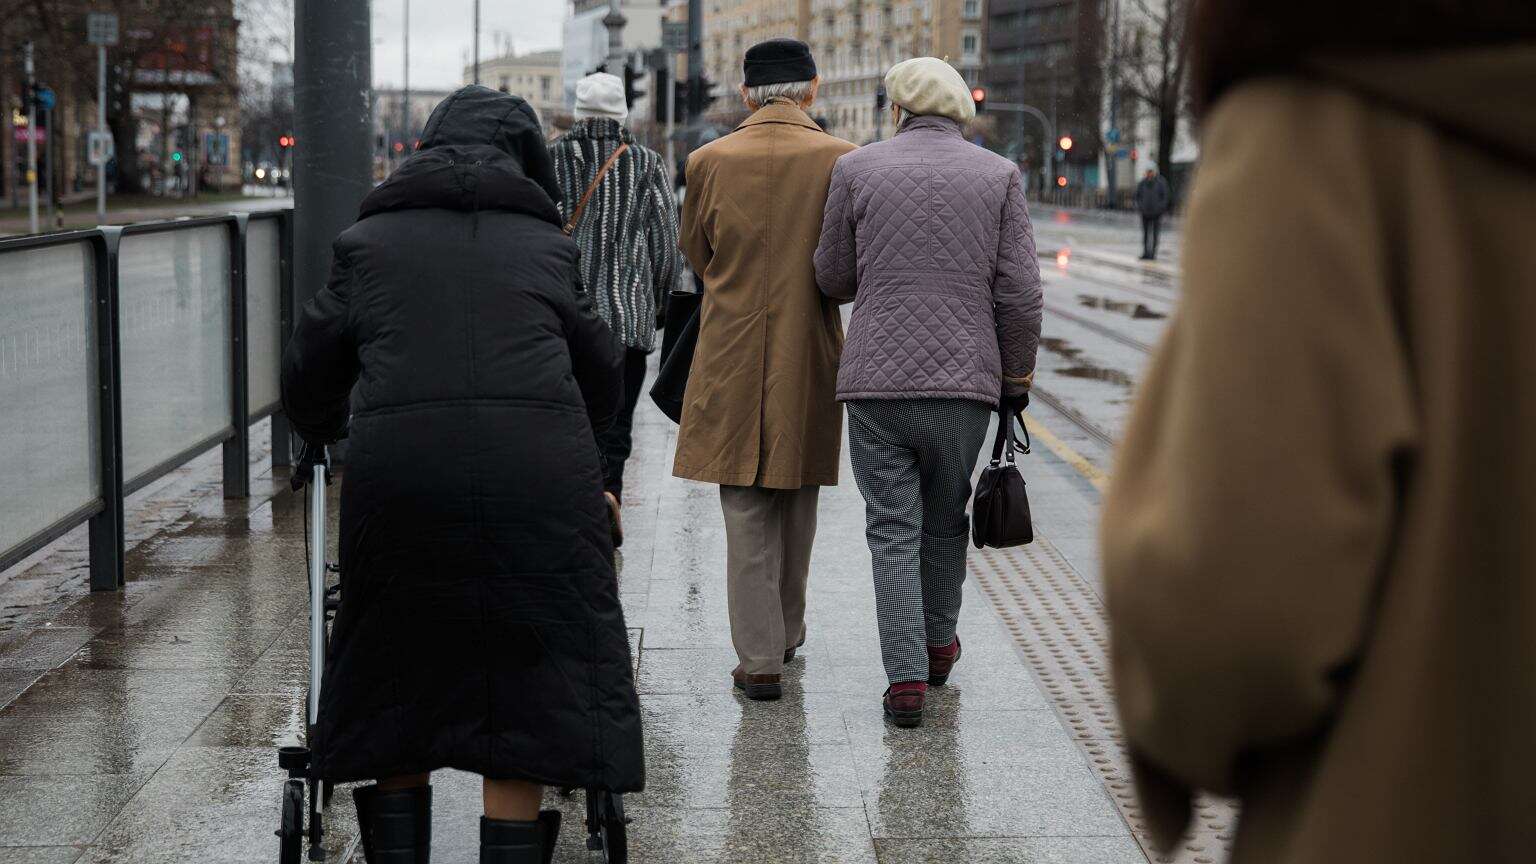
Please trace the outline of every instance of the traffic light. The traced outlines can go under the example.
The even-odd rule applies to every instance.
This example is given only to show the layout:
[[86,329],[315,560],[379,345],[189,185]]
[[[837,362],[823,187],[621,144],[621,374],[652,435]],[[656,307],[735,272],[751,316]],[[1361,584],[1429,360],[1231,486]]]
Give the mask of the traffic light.
[[646,91],[638,88],[636,84],[644,74],[637,70],[632,62],[626,62],[623,72],[626,106],[632,109],[635,102],[646,95]]
[[714,101],[720,97],[717,92],[718,86],[706,76],[700,75],[695,78],[690,78],[688,85],[685,89],[687,97],[687,116],[691,121],[701,117]]
[[663,65],[657,67],[654,71],[653,91],[657,94],[653,108],[654,121],[658,124],[663,124],[667,121],[666,112],[666,96],[670,82],[667,68]]
[[976,113],[979,114],[985,110],[986,92],[982,86],[972,88],[971,93]]
[[278,141],[280,148],[286,149],[294,146],[295,142],[295,138],[290,134],[286,134],[279,137]]
[[1069,134],[1063,134],[1058,143],[1059,147],[1063,152],[1067,152],[1071,150],[1074,144],[1073,140]]

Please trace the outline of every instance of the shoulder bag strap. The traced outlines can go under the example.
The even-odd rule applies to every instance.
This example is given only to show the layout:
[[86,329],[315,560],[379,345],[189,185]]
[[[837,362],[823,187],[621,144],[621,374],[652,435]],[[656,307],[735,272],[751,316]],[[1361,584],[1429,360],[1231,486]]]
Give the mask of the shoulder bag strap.
[[571,216],[562,229],[567,236],[573,234],[590,199],[598,187],[620,157],[628,148],[628,143],[621,143],[600,168],[578,203]]
[[[991,464],[995,466],[1001,464],[1006,447],[1007,462],[1014,463],[1016,450],[1027,454],[1032,451],[1027,429],[1023,425],[1021,415],[1011,415],[1004,406],[1000,404],[998,409],[999,423],[993,447]],[[1016,421],[1020,428],[1024,435],[1023,445],[1019,444],[1014,426]]]

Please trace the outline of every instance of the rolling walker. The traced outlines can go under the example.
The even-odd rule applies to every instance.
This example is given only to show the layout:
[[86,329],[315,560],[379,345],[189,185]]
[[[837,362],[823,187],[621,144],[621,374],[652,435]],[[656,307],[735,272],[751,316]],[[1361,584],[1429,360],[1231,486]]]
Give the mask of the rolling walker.
[[[278,747],[279,767],[289,775],[283,786],[278,831],[280,864],[299,864],[304,857],[313,862],[325,862],[323,818],[336,788],[314,774],[310,746],[316,729],[330,622],[340,605],[341,584],[328,586],[329,573],[340,575],[340,566],[326,561],[327,489],[332,480],[328,453],[324,447],[304,443],[291,482],[294,492],[306,490],[306,539],[309,603],[309,668],[304,745]],[[627,864],[627,823],[621,795],[604,790],[586,789],[586,849],[600,854],[606,864]],[[561,797],[572,798],[574,789],[561,789]]]

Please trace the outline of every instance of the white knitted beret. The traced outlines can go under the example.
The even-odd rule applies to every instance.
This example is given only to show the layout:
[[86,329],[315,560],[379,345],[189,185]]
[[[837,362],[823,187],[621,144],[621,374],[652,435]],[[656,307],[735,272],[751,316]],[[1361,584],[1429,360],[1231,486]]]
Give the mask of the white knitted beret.
[[885,86],[889,100],[913,115],[936,115],[948,117],[960,123],[966,123],[975,118],[975,106],[968,86],[958,71],[945,61],[932,57],[920,57],[902,61],[891,68],[885,76]]
[[575,116],[579,118],[586,117],[602,117],[623,120],[627,117],[627,107],[623,80],[614,74],[598,72],[588,75],[578,80],[575,90]]

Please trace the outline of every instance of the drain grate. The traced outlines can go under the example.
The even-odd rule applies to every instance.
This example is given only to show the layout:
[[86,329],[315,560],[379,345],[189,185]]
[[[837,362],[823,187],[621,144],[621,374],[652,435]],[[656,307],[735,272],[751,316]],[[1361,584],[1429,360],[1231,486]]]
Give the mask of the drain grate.
[[1050,542],[1038,536],[1033,544],[1012,549],[972,551],[969,570],[1024,654],[1036,678],[1096,772],[1149,859],[1160,864],[1213,864],[1228,857],[1236,822],[1236,804],[1228,800],[1202,796],[1196,803],[1193,825],[1173,855],[1163,855],[1153,850],[1134,792],[1124,740],[1115,714],[1108,658],[1108,621],[1102,600]]

